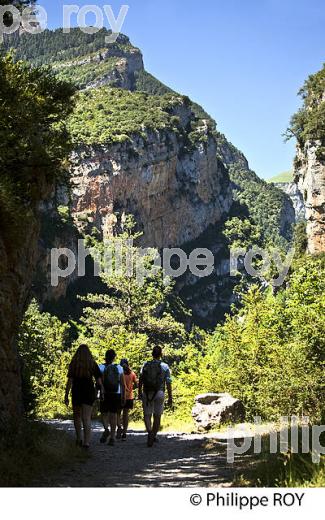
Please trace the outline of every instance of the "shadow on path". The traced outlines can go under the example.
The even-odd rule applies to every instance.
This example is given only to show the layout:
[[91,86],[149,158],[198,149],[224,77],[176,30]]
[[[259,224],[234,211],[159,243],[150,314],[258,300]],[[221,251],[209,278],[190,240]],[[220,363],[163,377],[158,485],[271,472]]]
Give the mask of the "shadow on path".
[[[204,486],[223,487],[231,485],[235,471],[234,465],[227,463],[225,453],[226,443],[213,441],[213,449],[207,449],[208,439],[203,436],[177,433],[159,433],[159,442],[149,449],[146,444],[146,436],[144,432],[133,431],[129,433],[126,441],[117,441],[114,447],[100,444],[101,427],[99,423],[94,423],[92,441],[89,458],[68,468],[64,468],[59,474],[45,478],[35,485],[43,487],[189,487]],[[73,425],[71,421],[52,421],[54,427],[73,433]]]

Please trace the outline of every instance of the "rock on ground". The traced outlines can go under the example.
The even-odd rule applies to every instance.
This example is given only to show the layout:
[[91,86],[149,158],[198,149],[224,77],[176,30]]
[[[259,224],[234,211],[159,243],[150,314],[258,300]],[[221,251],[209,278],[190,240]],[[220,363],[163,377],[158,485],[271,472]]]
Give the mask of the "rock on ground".
[[228,393],[208,393],[196,396],[195,401],[195,405],[192,410],[192,415],[200,431],[201,430],[209,430],[216,426],[230,422],[238,423],[239,422],[243,422],[245,418],[245,409],[243,403],[239,400],[233,397]]

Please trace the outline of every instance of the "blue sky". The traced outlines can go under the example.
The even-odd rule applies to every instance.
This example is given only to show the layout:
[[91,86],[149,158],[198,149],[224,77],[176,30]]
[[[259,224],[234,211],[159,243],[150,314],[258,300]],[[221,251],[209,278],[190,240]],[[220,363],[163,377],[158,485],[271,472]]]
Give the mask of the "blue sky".
[[[308,75],[320,69],[325,58],[325,0],[200,0],[121,0],[39,0],[39,4],[46,8],[49,17],[48,26],[53,28],[62,26],[62,4],[90,5],[111,5],[116,17],[123,2],[130,6],[122,31],[129,36],[133,44],[141,48],[147,70],[169,86],[199,102],[216,120],[219,128],[233,144],[244,152],[251,166],[260,176],[267,178],[291,167],[294,151],[294,142],[284,144],[282,135],[292,114],[300,104],[296,94]],[[90,17],[87,23],[92,24],[94,19]]]

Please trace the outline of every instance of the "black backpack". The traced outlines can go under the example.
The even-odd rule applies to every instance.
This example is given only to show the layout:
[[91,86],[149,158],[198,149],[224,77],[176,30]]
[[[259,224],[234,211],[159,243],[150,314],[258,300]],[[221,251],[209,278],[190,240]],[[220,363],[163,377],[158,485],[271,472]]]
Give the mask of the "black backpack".
[[153,361],[148,361],[144,366],[142,372],[142,379],[144,391],[147,395],[150,391],[154,394],[152,399],[154,398],[158,391],[162,389],[164,381],[163,372],[161,365],[161,362]]
[[108,364],[105,368],[104,372],[103,381],[105,392],[110,393],[117,393],[118,391],[119,386],[120,382],[120,375],[117,364]]

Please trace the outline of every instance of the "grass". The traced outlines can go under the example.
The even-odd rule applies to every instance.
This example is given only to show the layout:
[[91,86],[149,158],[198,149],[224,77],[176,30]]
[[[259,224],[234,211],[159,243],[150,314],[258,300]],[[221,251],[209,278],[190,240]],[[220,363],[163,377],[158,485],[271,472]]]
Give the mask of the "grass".
[[294,171],[290,170],[281,173],[267,180],[268,183],[274,182],[272,183],[280,183],[293,182],[293,172]]
[[[171,416],[171,415],[166,414],[162,416],[161,429],[162,432],[168,432],[191,433],[197,430],[193,421],[187,421],[183,419]],[[144,429],[144,424],[143,419],[136,419],[130,421],[129,429],[142,430]]]
[[[268,487],[325,487],[325,457],[322,456],[319,464],[312,461],[312,454],[311,447],[309,453],[302,453],[301,444],[301,439],[299,446],[298,453],[294,453],[290,450],[286,453],[278,453],[270,454],[270,446],[269,435],[262,436],[262,449],[260,454],[253,455],[248,459],[242,471],[237,476],[234,482],[234,486],[240,486],[245,487],[249,486]],[[320,442],[324,446],[324,437]]]
[[0,487],[26,487],[33,486],[34,481],[39,481],[42,477],[47,476],[54,472],[63,466],[85,458],[85,454],[75,447],[74,441],[64,432],[58,431],[48,425],[35,421],[25,421],[13,426],[0,434],[1,449],[0,452]]

